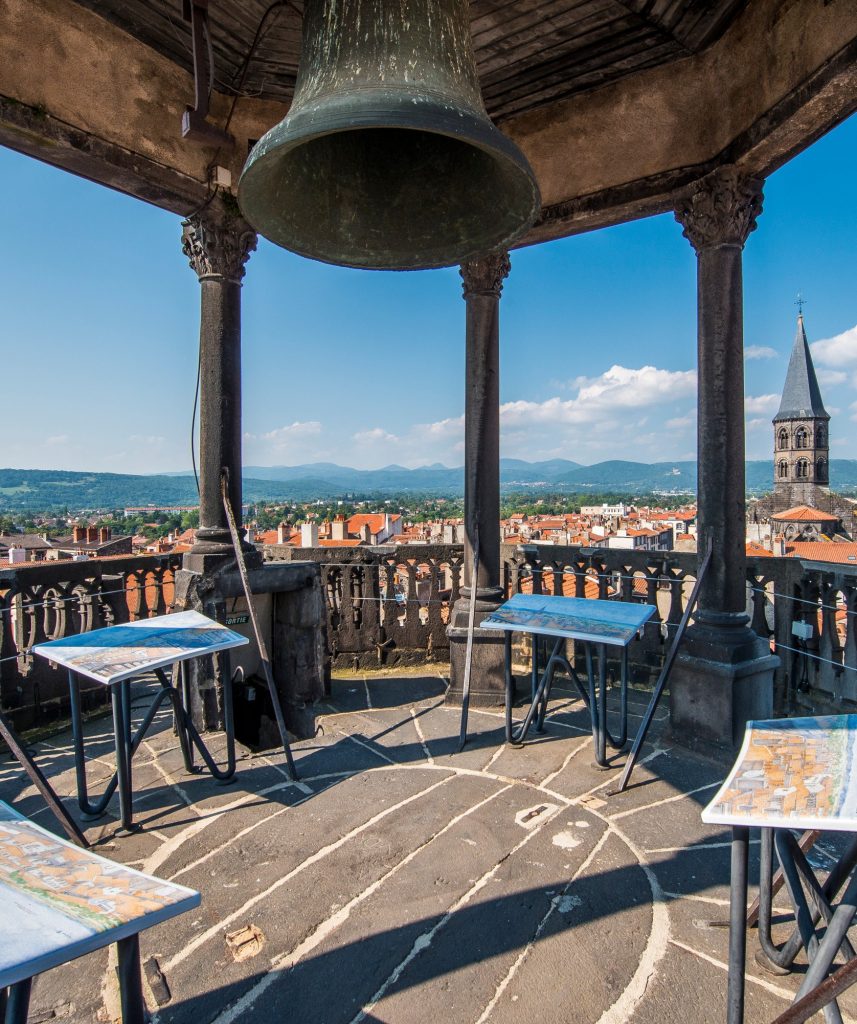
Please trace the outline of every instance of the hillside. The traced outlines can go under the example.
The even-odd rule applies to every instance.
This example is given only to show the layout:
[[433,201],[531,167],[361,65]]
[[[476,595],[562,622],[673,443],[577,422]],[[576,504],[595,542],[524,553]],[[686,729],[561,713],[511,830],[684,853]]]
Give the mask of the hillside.
[[[151,505],[192,505],[199,501],[194,481],[190,474],[132,475],[108,473],[38,470],[0,469],[0,511],[107,509]],[[305,501],[321,498],[390,494],[461,495],[463,488],[463,470],[437,464],[411,470],[397,465],[374,470],[359,470],[327,463],[287,467],[245,467],[244,492],[245,501],[276,500]],[[566,493],[606,492],[627,494],[664,493],[696,493],[696,462],[686,461],[648,464],[618,460],[607,461],[588,467],[563,459],[534,463],[511,459],[501,459],[501,488],[506,492],[520,491]],[[831,484],[835,491],[857,489],[857,460],[830,460]],[[771,488],[773,469],[769,461],[754,461],[746,463],[747,492],[763,494]]]

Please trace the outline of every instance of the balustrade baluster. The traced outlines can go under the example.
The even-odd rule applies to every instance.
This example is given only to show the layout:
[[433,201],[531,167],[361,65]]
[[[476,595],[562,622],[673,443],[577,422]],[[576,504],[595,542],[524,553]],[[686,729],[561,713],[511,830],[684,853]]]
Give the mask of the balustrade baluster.
[[857,585],[844,585],[844,593],[846,614],[845,621],[845,639],[843,653],[843,664],[845,668],[842,683],[842,696],[853,701],[857,699]]

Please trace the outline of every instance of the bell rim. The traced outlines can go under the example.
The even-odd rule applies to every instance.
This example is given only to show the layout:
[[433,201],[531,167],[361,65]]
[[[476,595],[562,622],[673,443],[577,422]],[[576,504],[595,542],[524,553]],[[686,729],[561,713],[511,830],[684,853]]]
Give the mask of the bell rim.
[[[414,124],[414,99],[403,102],[400,94],[391,97],[385,90],[365,90],[359,111],[330,95],[317,97],[273,126],[260,138],[247,158],[238,183],[238,202],[246,219],[260,234],[289,251],[330,265],[377,270],[406,270],[437,269],[453,266],[486,253],[512,247],[536,222],[542,207],[540,188],[529,161],[514,141],[509,138],[483,113],[467,109],[462,110],[432,96],[426,96],[416,102],[423,116],[429,111],[436,120],[427,124]],[[467,143],[495,158],[502,158],[518,172],[519,196],[528,198],[528,209],[519,226],[490,245],[483,244],[450,258],[427,258],[414,265],[384,265],[375,261],[361,262],[349,259],[326,257],[299,245],[289,244],[270,238],[254,221],[253,212],[242,198],[242,190],[246,201],[246,183],[253,175],[308,141],[367,128],[406,130],[456,139]],[[376,92],[373,102],[366,102],[365,93]]]

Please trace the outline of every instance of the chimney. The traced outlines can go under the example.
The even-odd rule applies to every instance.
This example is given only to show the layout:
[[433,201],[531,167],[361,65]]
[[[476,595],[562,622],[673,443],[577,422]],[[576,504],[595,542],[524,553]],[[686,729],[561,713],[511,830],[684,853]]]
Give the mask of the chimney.
[[371,541],[372,536],[370,527],[368,523],[364,523],[364,524],[360,531],[360,539],[362,543],[369,544]]
[[97,526],[88,526],[86,532],[86,537],[87,543],[94,543],[98,542],[99,531]]
[[26,550],[22,547],[17,547],[13,546],[8,549],[8,559],[10,564],[20,564],[26,562]]
[[772,536],[772,552],[775,557],[786,557],[786,543],[783,535]]
[[282,545],[287,543],[290,535],[289,529],[285,523],[280,523],[277,528],[277,543]]
[[338,514],[334,519],[331,526],[331,539],[335,541],[341,541],[346,539],[346,520],[344,515]]
[[312,548],[318,546],[318,525],[314,522],[308,522],[301,525],[301,546],[305,548]]
[[456,543],[455,532],[456,534],[455,526],[451,524],[444,524],[443,527],[442,542],[445,544],[452,544]]
[[110,527],[100,527],[98,533],[98,537],[99,543],[105,543],[111,539],[111,531]]
[[86,526],[76,525],[73,528],[73,536],[72,538],[74,543],[80,543],[86,541],[87,530]]
[[246,527],[246,538],[247,542],[252,544],[255,543],[256,537],[256,530],[252,527]]

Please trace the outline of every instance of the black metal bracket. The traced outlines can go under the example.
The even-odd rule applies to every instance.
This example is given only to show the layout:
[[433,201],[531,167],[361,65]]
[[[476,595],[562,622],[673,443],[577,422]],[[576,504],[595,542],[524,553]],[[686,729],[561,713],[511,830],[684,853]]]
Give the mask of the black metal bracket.
[[197,142],[208,144],[234,143],[233,136],[208,122],[209,105],[214,79],[214,62],[208,14],[208,0],[183,0],[183,19],[191,24],[195,98],[193,107],[187,107],[182,117],[182,137]]

